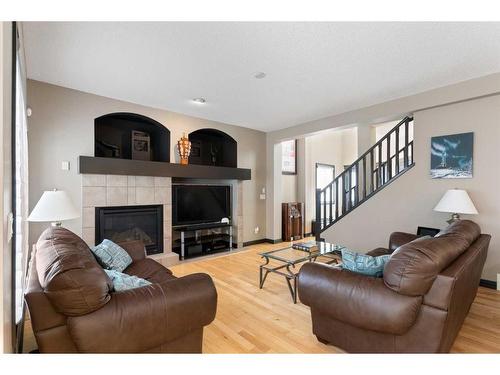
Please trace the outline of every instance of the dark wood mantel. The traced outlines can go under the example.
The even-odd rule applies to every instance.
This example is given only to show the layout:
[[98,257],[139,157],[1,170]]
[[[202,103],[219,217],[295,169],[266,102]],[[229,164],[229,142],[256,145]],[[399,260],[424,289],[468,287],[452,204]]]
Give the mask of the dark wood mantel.
[[123,175],[146,176],[174,177],[183,178],[216,179],[226,179],[247,180],[251,179],[251,169],[198,165],[181,165],[176,163],[147,161],[112,158],[83,156],[79,156],[79,174],[102,174]]

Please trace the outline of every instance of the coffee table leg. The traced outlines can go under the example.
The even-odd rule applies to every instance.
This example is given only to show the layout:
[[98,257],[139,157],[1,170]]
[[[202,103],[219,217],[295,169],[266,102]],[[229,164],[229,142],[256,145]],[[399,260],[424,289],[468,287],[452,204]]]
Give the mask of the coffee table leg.
[[[265,281],[269,272],[268,270],[263,270],[263,269],[264,268],[260,267],[260,289],[262,289]],[[263,272],[264,271],[264,274]]]
[[[286,268],[290,276],[289,277],[285,276],[289,290],[291,294],[293,302],[296,303],[297,301],[297,275],[290,270],[290,266],[289,264]],[[293,287],[291,281],[291,280],[293,280]],[[292,267],[294,267],[293,264]]]
[[298,303],[297,302],[297,276],[295,276],[293,280],[294,280],[294,292],[293,296],[294,304]]
[[[294,303],[297,303],[297,280],[296,276],[292,276],[290,277],[285,277],[290,292]],[[291,280],[293,280],[293,286],[291,281]]]
[[292,297],[292,300],[294,300],[294,289],[293,289],[290,279],[292,278],[286,277],[285,277],[288,287]]
[[259,288],[262,289],[262,266],[260,266],[259,269]]
[[[263,267],[264,266],[268,264],[269,264],[269,258],[266,258],[266,262],[262,265],[259,268],[259,288],[262,289],[265,281],[269,272],[268,270]],[[263,275],[263,271],[265,272]]]

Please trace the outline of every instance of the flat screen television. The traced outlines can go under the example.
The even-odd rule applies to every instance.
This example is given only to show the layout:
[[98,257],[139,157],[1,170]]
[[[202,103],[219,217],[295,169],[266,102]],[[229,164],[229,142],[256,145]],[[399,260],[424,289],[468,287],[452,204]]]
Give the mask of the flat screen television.
[[172,225],[177,226],[218,222],[224,217],[231,218],[231,187],[224,185],[172,185]]

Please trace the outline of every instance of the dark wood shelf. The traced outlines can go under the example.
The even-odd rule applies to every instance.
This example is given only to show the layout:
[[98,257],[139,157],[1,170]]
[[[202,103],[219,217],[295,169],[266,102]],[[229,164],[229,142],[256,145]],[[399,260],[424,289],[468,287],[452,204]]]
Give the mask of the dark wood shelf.
[[79,156],[79,174],[101,174],[124,175],[151,176],[187,178],[212,179],[226,179],[247,180],[251,179],[251,169],[212,166],[198,165],[184,165],[166,162],[159,162],[111,158],[101,157]]

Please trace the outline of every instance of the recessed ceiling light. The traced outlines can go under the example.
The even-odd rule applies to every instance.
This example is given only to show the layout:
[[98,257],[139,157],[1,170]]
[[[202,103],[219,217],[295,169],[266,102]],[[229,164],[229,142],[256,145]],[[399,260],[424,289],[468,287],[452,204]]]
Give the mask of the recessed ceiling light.
[[266,77],[266,73],[262,72],[256,72],[254,75],[255,78],[258,79],[262,79]]
[[203,104],[206,103],[206,99],[202,98],[203,97],[200,97],[192,99],[192,101],[199,104]]

